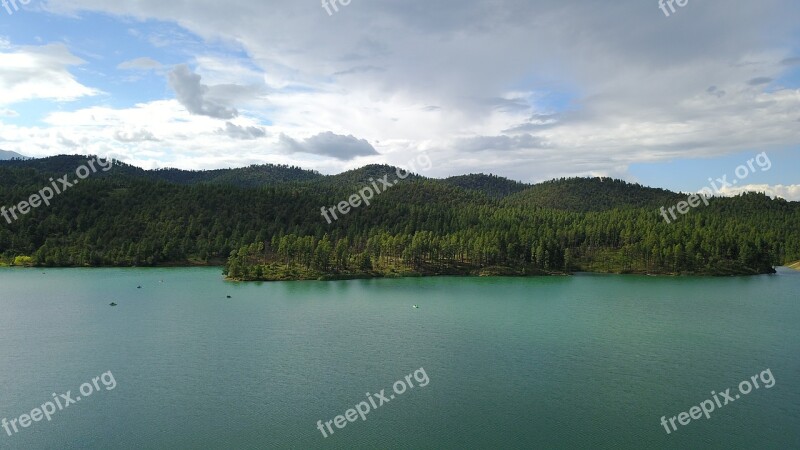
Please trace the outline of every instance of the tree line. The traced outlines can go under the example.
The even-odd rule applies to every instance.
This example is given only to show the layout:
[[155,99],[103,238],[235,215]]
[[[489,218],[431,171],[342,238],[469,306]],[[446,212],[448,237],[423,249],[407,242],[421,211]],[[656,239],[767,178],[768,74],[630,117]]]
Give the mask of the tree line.
[[[373,166],[336,176],[311,176],[292,167],[271,167],[267,173],[250,167],[239,182],[221,183],[218,172],[207,182],[180,183],[153,179],[151,174],[137,175],[141,169],[112,170],[105,176],[87,179],[54,200],[49,207],[37,209],[13,224],[0,223],[0,263],[45,266],[147,266],[169,264],[225,264],[228,276],[239,279],[289,279],[406,274],[542,274],[584,270],[605,272],[734,274],[771,272],[772,266],[800,259],[800,208],[797,203],[771,199],[761,194],[746,194],[732,198],[717,198],[669,225],[661,219],[656,208],[681,195],[607,179],[563,179],[528,187],[497,177],[475,175],[442,181],[412,176],[374,200],[373,204],[329,225],[318,213],[321,206],[339,203],[386,167]],[[0,204],[12,205],[44,186],[55,172],[17,161],[12,165],[0,164]],[[278,171],[282,180],[250,188],[255,173],[262,175]],[[237,179],[236,169],[222,173],[226,179]],[[170,171],[170,178],[186,180],[187,176]]]

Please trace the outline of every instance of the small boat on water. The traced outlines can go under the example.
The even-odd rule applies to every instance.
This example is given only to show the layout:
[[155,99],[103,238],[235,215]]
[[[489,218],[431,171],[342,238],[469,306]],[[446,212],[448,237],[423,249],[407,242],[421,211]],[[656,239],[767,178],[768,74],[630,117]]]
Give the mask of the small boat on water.
[[419,309],[419,306],[417,305],[413,305],[414,310],[415,309]]
[[109,303],[111,304],[109,305],[113,307],[118,306],[115,302],[111,302],[113,303]]

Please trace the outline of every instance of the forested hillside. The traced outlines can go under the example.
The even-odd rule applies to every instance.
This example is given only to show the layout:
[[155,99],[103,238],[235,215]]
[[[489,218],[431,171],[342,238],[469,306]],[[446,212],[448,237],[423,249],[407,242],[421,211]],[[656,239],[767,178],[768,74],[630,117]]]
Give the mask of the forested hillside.
[[[411,176],[330,224],[321,216],[320,207],[339,204],[367,184],[365,180],[395,173],[393,166],[372,166],[336,176],[325,176],[291,167],[259,166],[190,176],[182,171],[147,171],[122,164],[105,173],[98,173],[11,224],[0,218],[0,258],[3,262],[47,266],[125,266],[227,263],[227,274],[236,279],[287,279],[414,274],[542,274],[582,270],[611,272],[728,274],[771,272],[772,266],[800,259],[800,205],[751,193],[737,198],[717,198],[668,225],[656,210],[686,196],[608,179],[553,180],[510,195],[482,182],[460,186],[450,181]],[[0,205],[12,206],[49,184],[48,178],[76,170],[62,159],[0,162]]]
[[617,208],[658,208],[662,206],[671,205],[686,199],[686,195],[682,195],[662,189],[657,189],[608,178],[562,178],[541,183],[508,198],[505,204],[513,206],[536,206],[561,209],[580,212],[601,211]]
[[[100,171],[91,176],[95,178],[101,177],[132,178],[189,185],[196,184],[215,184],[245,187],[257,187],[275,184],[294,182],[300,182],[319,179],[324,177],[317,172],[302,169],[298,167],[282,165],[253,165],[248,167],[235,169],[221,169],[205,171],[191,171],[175,169],[166,169],[146,170],[123,163],[117,162],[112,172],[108,173]],[[0,171],[4,168],[30,169],[39,173],[57,176],[73,172],[81,165],[86,163],[87,157],[75,155],[62,155],[48,158],[29,160],[13,160],[0,162]]]
[[469,190],[482,192],[493,198],[502,198],[530,188],[530,185],[500,177],[495,175],[475,174],[466,175],[451,177],[444,180],[446,183]]

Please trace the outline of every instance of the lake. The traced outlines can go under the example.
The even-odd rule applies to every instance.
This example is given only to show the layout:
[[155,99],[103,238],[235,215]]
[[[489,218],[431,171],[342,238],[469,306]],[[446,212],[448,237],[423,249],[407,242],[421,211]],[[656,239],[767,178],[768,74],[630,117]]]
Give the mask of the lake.
[[[109,269],[5,269],[0,271],[0,419],[16,420],[17,432],[0,430],[0,448],[106,449],[423,448],[800,448],[800,273],[779,267],[778,275],[721,278],[594,275],[534,278],[412,278],[325,282],[233,283],[222,280],[220,268]],[[710,415],[667,430],[661,422],[715,397],[729,388],[731,397],[744,379],[761,386],[729,404],[720,403]],[[19,417],[48,402],[71,403],[61,395],[71,391],[72,403],[37,421]],[[360,404],[370,406],[364,417],[335,419]],[[385,404],[375,395],[384,390]]]

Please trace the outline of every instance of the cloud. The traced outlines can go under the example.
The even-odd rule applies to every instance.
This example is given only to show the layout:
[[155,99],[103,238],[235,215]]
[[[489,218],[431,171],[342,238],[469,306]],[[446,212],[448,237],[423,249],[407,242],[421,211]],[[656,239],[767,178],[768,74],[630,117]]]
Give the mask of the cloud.
[[43,99],[61,101],[71,101],[83,97],[97,95],[98,91],[80,84],[70,72],[69,67],[85,64],[83,60],[73,55],[64,44],[58,43],[41,46],[27,46],[9,50],[0,48],[0,105],[7,105],[29,100]]
[[224,129],[219,129],[217,133],[226,135],[234,139],[249,140],[265,137],[267,134],[264,128],[252,126],[247,127],[234,124],[230,122],[226,122],[226,125]]
[[749,85],[754,86],[762,85],[772,83],[773,79],[769,77],[759,77],[749,80],[748,83]]
[[172,88],[175,92],[178,100],[190,113],[200,115],[221,119],[231,119],[238,116],[238,111],[234,108],[228,108],[219,102],[219,98],[214,100],[207,98],[210,90],[209,87],[201,83],[201,76],[194,73],[187,65],[183,64],[175,67],[168,75],[169,83]]
[[535,114],[525,122],[514,126],[508,129],[501,131],[505,134],[513,134],[522,133],[539,132],[546,128],[554,126],[558,123],[559,115],[555,114]]
[[494,136],[481,136],[462,139],[456,142],[455,146],[461,150],[469,152],[492,151],[502,151],[543,148],[548,147],[543,139],[534,136],[530,134],[524,134],[515,136],[502,135]]
[[788,58],[781,61],[781,64],[787,66],[800,65],[800,57],[791,57],[793,58]]
[[[162,114],[144,118],[135,126],[154,130],[163,141],[163,153],[176,152],[188,167],[221,162],[219,147],[240,149],[224,156],[242,164],[254,157],[284,158],[323,171],[338,171],[349,162],[345,159],[307,157],[310,153],[263,154],[286,143],[278,136],[310,136],[322,130],[364,138],[377,148],[376,160],[399,159],[410,149],[436,149],[432,156],[448,163],[434,165],[440,175],[491,170],[524,181],[596,172],[624,174],[629,164],[724,156],[747,150],[785,148],[800,143],[798,80],[789,73],[796,68],[797,58],[782,59],[797,40],[800,2],[789,0],[740,1],[732,8],[729,0],[706,0],[674,19],[666,19],[651,3],[632,0],[598,3],[586,0],[497,0],[489,3],[475,0],[405,0],[401,2],[362,2],[330,19],[322,8],[291,0],[239,0],[222,4],[217,0],[192,0],[190,9],[181,2],[77,0],[49,0],[54,10],[104,12],[128,22],[130,17],[165,24],[164,51],[191,55],[194,71],[184,70],[188,94],[176,96],[193,115],[189,124],[170,121],[161,126]],[[263,118],[275,148],[258,141],[232,141],[227,134],[215,134],[221,125],[213,116],[232,116],[236,106],[247,116]],[[781,80],[782,89],[768,92],[747,84],[757,77]],[[269,98],[257,98],[242,88],[262,81],[270,88]],[[178,101],[146,108],[172,112]],[[551,122],[530,119],[536,115],[555,115]],[[486,148],[508,149],[487,157]],[[233,48],[230,52],[218,51],[220,41]],[[237,60],[236,70],[229,70],[231,59]],[[139,114],[125,109],[120,115]],[[442,110],[425,110],[431,104]]]
[[151,141],[152,142],[158,142],[159,140],[149,131],[145,129],[140,129],[129,132],[118,130],[114,133],[114,137],[117,141],[125,143],[131,143]]
[[375,72],[383,72],[387,71],[383,68],[369,65],[363,65],[361,66],[356,66],[346,70],[336,72],[332,76],[336,76],[351,75],[360,73]]
[[64,136],[60,133],[59,133],[57,137],[57,141],[60,146],[66,147],[70,149],[74,149],[80,145],[76,142]]
[[345,136],[341,135],[337,135],[331,132],[324,132],[311,137],[302,142],[300,142],[283,134],[280,137],[280,144],[285,151],[292,153],[307,153],[331,157],[342,160],[351,160],[360,156],[366,156],[379,155],[374,147],[367,141],[362,139],[358,139],[351,135]]
[[161,63],[151,58],[147,57],[142,57],[123,62],[118,65],[117,68],[123,70],[141,70],[143,71],[157,69],[162,67]]
[[716,86],[711,86],[705,91],[707,92],[711,95],[716,97],[719,98],[723,97],[726,95],[726,91],[718,89]]
[[772,197],[779,197],[791,201],[800,201],[800,185],[785,185],[752,184],[735,187],[726,187],[720,190],[721,194],[728,196],[734,196],[746,192],[760,192]]

